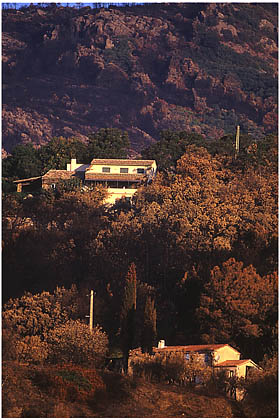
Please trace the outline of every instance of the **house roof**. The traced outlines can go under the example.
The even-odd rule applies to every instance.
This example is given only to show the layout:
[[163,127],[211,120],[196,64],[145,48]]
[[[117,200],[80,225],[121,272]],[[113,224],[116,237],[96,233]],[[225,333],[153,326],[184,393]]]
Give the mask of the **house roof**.
[[146,166],[151,165],[156,161],[154,160],[142,160],[124,159],[94,159],[91,161],[91,165],[108,165],[127,166]]
[[137,174],[120,174],[100,173],[88,173],[86,172],[85,176],[85,180],[106,181],[126,181],[139,182],[144,179],[145,175]]
[[236,367],[244,364],[248,364],[250,363],[257,367],[257,365],[250,359],[244,359],[242,360],[227,360],[216,364],[215,367]]
[[59,170],[55,170],[51,169],[45,174],[41,177],[45,180],[46,179],[54,179],[52,178],[61,179],[70,179],[72,175],[73,176],[75,175],[75,171]]
[[23,179],[13,181],[13,183],[19,183],[33,181],[40,179],[41,179],[41,176],[36,176],[38,177],[34,177]]
[[153,351],[157,352],[164,351],[183,351],[187,352],[208,351],[214,351],[224,347],[227,346],[233,349],[236,353],[240,354],[238,351],[227,344],[205,344],[201,345],[197,345],[177,346],[168,346],[161,348],[153,347]]

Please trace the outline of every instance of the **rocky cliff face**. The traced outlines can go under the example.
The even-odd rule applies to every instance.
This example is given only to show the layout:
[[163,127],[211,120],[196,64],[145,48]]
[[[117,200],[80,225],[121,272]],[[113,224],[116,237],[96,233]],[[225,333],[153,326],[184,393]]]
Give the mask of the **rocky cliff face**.
[[19,11],[4,11],[2,45],[3,63],[3,147],[9,152],[15,144],[28,141],[39,144],[44,143],[54,136],[85,138],[89,134],[101,127],[117,127],[128,131],[134,150],[139,150],[148,143],[157,139],[162,129],[194,131],[208,138],[218,137],[229,132],[234,132],[236,124],[240,124],[242,130],[255,136],[259,136],[277,129],[277,4],[162,4],[104,9],[85,8],[78,10],[67,7],[26,8]]

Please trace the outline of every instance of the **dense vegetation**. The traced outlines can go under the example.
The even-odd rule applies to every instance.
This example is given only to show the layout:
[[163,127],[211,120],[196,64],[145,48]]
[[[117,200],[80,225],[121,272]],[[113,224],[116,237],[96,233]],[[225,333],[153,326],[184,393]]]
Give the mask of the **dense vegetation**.
[[[257,142],[251,137],[241,136],[239,155],[234,150],[234,136],[226,136],[202,148],[202,137],[184,132],[161,132],[161,141],[142,152],[144,157],[157,159],[161,170],[152,184],[139,188],[131,206],[121,201],[109,208],[102,204],[107,191],[97,188],[90,192],[64,185],[55,192],[38,191],[31,194],[8,192],[3,193],[3,332],[3,357],[11,363],[16,361],[54,366],[58,363],[101,367],[105,360],[108,342],[111,354],[121,351],[127,360],[129,349],[139,346],[149,352],[158,339],[164,338],[168,344],[219,343],[224,341],[239,349],[243,358],[251,358],[257,362],[269,359],[262,377],[253,378],[247,385],[246,409],[250,415],[266,408],[252,408],[256,397],[265,386],[272,411],[277,409],[274,401],[276,370],[275,362],[271,371],[268,367],[277,350],[277,265],[278,261],[277,238],[277,136],[269,136]],[[44,168],[65,166],[72,154],[81,151],[81,160],[94,146],[97,156],[105,151],[97,147],[100,134],[116,134],[113,128],[110,132],[102,131],[86,145],[76,140],[57,138],[39,150],[30,145],[16,147],[14,152],[2,162],[7,180],[28,175],[29,168],[38,161],[37,174]],[[89,309],[88,291],[95,290],[94,323],[94,341],[84,321]],[[111,147],[112,157],[124,156],[124,148],[128,146],[128,138],[118,131]],[[138,365],[137,373],[147,371],[147,367]]]
[[[244,355],[259,360],[275,348],[277,311],[277,150],[276,137],[271,136],[256,144],[252,138],[241,137],[240,155],[236,158],[233,152],[233,138],[229,136],[216,143],[208,143],[208,151],[201,146],[201,138],[185,133],[163,132],[161,141],[142,154],[146,157],[155,157],[162,170],[153,184],[139,189],[131,208],[120,202],[108,210],[102,203],[105,192],[99,188],[96,192],[71,191],[65,188],[53,193],[41,191],[29,196],[25,193],[5,193],[3,199],[3,295],[5,301],[11,297],[20,297],[25,290],[36,293],[46,290],[52,291],[56,286],[93,288],[96,292],[96,322],[102,325],[111,338],[117,341],[125,279],[130,264],[135,263],[137,280],[137,304],[143,317],[147,297],[156,298],[158,336],[175,343],[226,341],[240,348]],[[76,140],[54,139],[51,143],[38,150],[29,145],[16,147],[14,153],[3,161],[3,173],[21,176],[33,175],[28,171],[36,153],[40,168],[64,167],[71,156],[81,150],[86,157],[87,146]],[[115,137],[115,148],[108,146],[114,153],[111,157],[123,156],[123,135]],[[91,142],[87,148],[98,147]],[[96,156],[105,152],[100,149]],[[134,339],[139,343],[140,337]]]

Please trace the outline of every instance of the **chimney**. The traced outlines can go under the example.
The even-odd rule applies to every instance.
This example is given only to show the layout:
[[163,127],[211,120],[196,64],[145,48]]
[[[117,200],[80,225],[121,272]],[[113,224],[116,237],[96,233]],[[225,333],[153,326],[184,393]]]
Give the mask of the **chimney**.
[[70,170],[73,171],[75,170],[76,166],[76,159],[71,159]]
[[165,340],[160,340],[158,343],[158,349],[161,349],[165,347]]
[[75,170],[77,166],[76,159],[71,159],[71,163],[67,163],[67,171],[73,171]]

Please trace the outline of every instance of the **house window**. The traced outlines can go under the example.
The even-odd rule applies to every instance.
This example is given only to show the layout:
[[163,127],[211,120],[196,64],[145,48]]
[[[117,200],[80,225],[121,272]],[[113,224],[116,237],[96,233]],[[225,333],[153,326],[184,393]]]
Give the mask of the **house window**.
[[205,353],[204,358],[205,363],[208,363],[209,361],[209,354],[207,353]]
[[232,378],[234,376],[234,372],[235,371],[231,370],[229,372],[229,377]]
[[120,173],[128,173],[128,168],[120,168]]
[[190,359],[190,353],[186,353],[185,356],[185,358],[188,362]]
[[137,168],[137,173],[140,174],[144,174],[144,168]]
[[110,167],[102,167],[102,172],[105,173],[110,173]]
[[56,189],[56,185],[57,184],[53,183],[52,182],[51,187],[54,191]]

